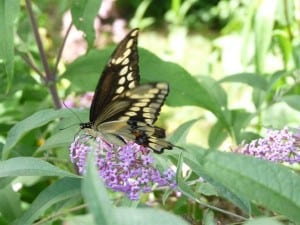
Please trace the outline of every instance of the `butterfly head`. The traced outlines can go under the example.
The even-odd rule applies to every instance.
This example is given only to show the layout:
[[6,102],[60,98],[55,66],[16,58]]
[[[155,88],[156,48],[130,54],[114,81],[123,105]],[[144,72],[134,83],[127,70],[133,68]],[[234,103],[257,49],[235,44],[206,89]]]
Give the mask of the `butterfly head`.
[[85,123],[80,123],[80,128],[81,130],[87,128],[92,128],[92,124],[93,126],[92,122],[87,122]]

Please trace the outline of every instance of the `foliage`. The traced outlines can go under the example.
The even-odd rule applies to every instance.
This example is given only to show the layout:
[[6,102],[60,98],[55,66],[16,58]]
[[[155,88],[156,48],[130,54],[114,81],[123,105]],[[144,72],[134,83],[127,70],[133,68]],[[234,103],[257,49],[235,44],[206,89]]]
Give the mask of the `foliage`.
[[[156,157],[162,169],[171,164],[177,169],[178,192],[157,189],[137,202],[132,202],[122,195],[108,190],[98,178],[91,158],[85,177],[77,176],[69,158],[68,148],[78,129],[78,121],[87,121],[88,111],[79,109],[62,109],[61,99],[65,99],[70,94],[93,91],[100,73],[112,50],[111,46],[100,51],[94,48],[96,34],[92,28],[101,1],[58,1],[50,7],[46,2],[33,2],[25,0],[25,4],[15,0],[0,0],[0,74],[1,78],[0,109],[0,224],[80,224],[214,224],[218,221],[222,224],[234,223],[255,224],[300,224],[299,165],[283,165],[231,152],[227,146],[237,146],[263,135],[263,127],[282,128],[286,126],[299,128],[300,109],[299,42],[299,5],[294,1],[272,0],[254,1],[241,0],[199,1],[181,0],[164,1],[161,8],[156,7],[157,1],[119,1],[118,6],[127,5],[123,9],[128,12],[127,19],[132,15],[131,23],[145,28],[154,25],[169,28],[164,32],[173,38],[181,28],[185,29],[183,38],[188,38],[188,31],[198,32],[202,29],[208,32],[202,36],[216,36],[210,42],[212,49],[211,55],[217,55],[211,63],[209,73],[214,75],[216,68],[226,62],[226,45],[220,44],[222,40],[237,34],[241,51],[238,59],[229,59],[240,64],[230,65],[231,69],[242,68],[238,72],[226,73],[222,77],[193,75],[177,63],[164,61],[146,49],[139,49],[142,82],[163,80],[169,82],[171,91],[165,104],[179,112],[189,105],[209,113],[215,117],[210,129],[199,128],[197,135],[208,132],[207,147],[197,141],[193,145],[189,135],[198,122],[206,117],[202,113],[196,120],[184,114],[184,120],[169,138],[174,143],[187,149],[170,151]],[[69,64],[62,62],[62,50],[66,40],[59,37],[57,26],[67,9],[71,9],[71,15],[75,26],[84,32],[89,51]],[[232,96],[237,97],[250,92],[249,98],[236,107],[232,106]],[[171,117],[168,113],[162,113],[163,118]],[[70,25],[64,38],[68,36],[71,29]],[[232,42],[230,50],[238,43]]]

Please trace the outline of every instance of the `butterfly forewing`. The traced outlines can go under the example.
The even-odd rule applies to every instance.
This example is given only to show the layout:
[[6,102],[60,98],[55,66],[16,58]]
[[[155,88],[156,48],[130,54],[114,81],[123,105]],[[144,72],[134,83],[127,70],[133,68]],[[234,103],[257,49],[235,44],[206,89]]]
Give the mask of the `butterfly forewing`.
[[90,112],[90,121],[92,122],[96,121],[97,118],[111,101],[117,99],[119,95],[120,95],[126,91],[135,87],[139,84],[139,73],[138,60],[137,43],[138,29],[134,29],[121,41],[115,50],[112,54],[111,58],[107,64],[98,83],[95,91],[95,95],[92,101]]

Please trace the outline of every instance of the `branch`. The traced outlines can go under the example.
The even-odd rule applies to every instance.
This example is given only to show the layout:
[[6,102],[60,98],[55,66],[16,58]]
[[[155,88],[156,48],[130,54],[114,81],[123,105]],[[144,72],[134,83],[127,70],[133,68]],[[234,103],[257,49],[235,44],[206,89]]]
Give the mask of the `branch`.
[[65,46],[66,41],[71,30],[73,24],[71,23],[73,22],[71,22],[67,30],[61,45],[57,56],[56,62],[54,68],[54,72],[52,73],[56,74],[58,69],[58,65],[60,61],[62,54],[63,50]]
[[46,84],[49,88],[56,110],[57,109],[61,108],[61,104],[58,95],[55,83],[55,79],[56,77],[54,73],[51,73],[49,66],[43,46],[40,35],[38,31],[38,27],[35,19],[34,16],[32,8],[31,0],[25,0],[31,24],[35,38],[39,51],[39,52],[43,66],[45,72],[46,78],[45,77],[46,83]]
[[46,80],[44,74],[40,70],[33,62],[29,57],[23,54],[20,54],[21,57],[25,63],[37,73],[44,82],[46,82]]

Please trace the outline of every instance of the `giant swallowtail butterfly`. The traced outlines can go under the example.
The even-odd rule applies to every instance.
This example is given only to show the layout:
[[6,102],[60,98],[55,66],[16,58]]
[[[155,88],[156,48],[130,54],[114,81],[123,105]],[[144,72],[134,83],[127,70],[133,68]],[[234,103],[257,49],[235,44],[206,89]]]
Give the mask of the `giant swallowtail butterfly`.
[[81,129],[83,129],[92,136],[101,136],[107,141],[117,145],[122,145],[129,141],[133,141],[138,144],[149,148],[157,153],[161,153],[166,149],[171,149],[174,145],[165,140],[165,130],[154,125],[160,112],[161,107],[163,104],[169,91],[168,84],[163,82],[157,82],[142,84],[139,83],[140,77],[139,73],[137,41],[138,35],[138,29],[134,29],[122,40],[113,52],[109,61],[103,70],[102,75],[97,85],[90,109],[90,122],[80,124]]

